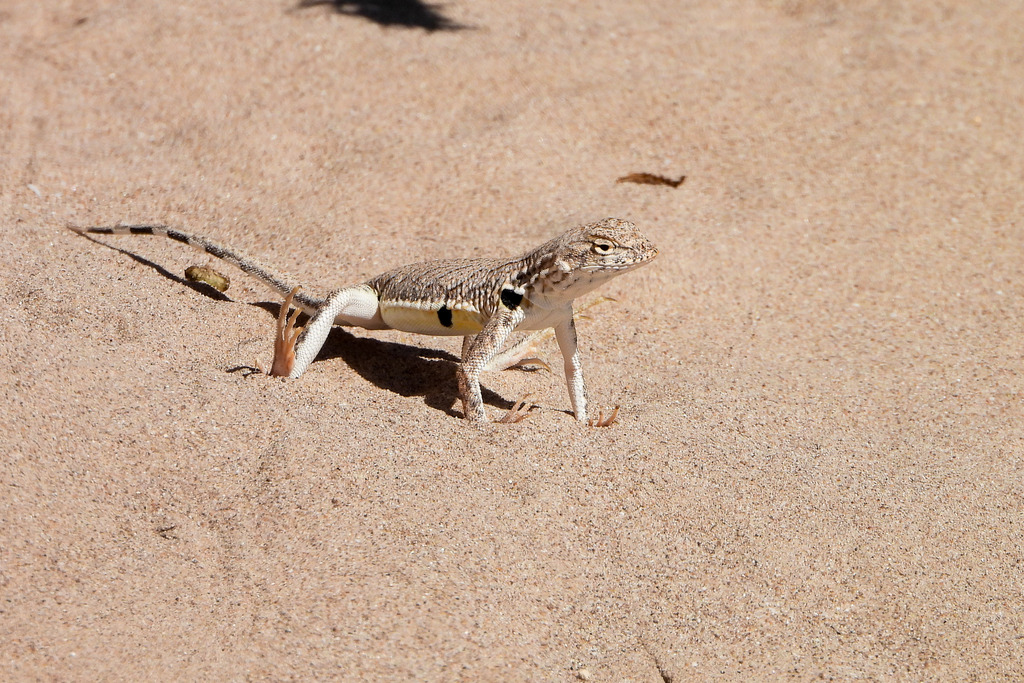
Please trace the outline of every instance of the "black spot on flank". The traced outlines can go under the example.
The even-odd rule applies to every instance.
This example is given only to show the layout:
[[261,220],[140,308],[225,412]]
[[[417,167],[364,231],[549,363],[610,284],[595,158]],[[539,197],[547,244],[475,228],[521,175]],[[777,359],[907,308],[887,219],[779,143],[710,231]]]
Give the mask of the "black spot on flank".
[[182,233],[175,231],[168,231],[167,236],[177,241],[188,244],[188,236]]
[[501,289],[500,297],[502,304],[511,310],[515,310],[522,303],[523,295],[510,288]]
[[446,306],[442,306],[437,312],[438,318],[442,326],[447,327],[452,327],[453,323],[452,310]]
[[136,234],[153,235],[153,228],[146,226],[134,226],[129,229],[130,234]]

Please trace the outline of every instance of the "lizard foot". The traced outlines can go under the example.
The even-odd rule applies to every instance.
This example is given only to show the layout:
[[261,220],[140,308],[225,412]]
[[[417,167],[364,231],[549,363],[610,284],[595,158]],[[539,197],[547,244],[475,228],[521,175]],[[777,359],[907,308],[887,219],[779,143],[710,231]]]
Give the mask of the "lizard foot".
[[524,394],[516,403],[503,417],[497,420],[498,423],[508,424],[517,423],[525,419],[534,406],[531,404],[527,404],[527,400],[533,394]]
[[603,411],[599,411],[599,414],[597,418],[591,418],[588,422],[588,426],[595,427],[607,427],[612,425],[616,420],[619,410],[619,406],[615,406],[615,407],[609,416],[605,419]]
[[516,369],[528,371],[534,371],[542,369],[552,373],[550,366],[542,359],[538,357],[533,357],[529,358],[524,358],[517,361],[513,364],[502,369],[509,370]]
[[296,309],[289,318],[288,314],[294,297],[301,287],[295,287],[287,296],[281,306],[277,323],[277,329],[275,338],[273,364],[269,373],[271,376],[288,377],[295,363],[295,343],[302,329],[294,326],[302,309]]

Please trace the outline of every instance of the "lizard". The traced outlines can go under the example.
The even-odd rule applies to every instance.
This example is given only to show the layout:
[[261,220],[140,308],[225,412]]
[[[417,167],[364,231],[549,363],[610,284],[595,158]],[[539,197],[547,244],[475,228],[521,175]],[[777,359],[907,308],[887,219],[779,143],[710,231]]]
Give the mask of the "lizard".
[[[286,297],[279,314],[271,375],[299,378],[321,350],[333,325],[354,326],[370,330],[393,329],[429,335],[463,336],[461,360],[457,368],[458,389],[464,417],[473,422],[488,422],[481,394],[480,376],[483,371],[510,368],[522,363],[531,350],[530,337],[504,351],[500,350],[515,330],[542,331],[552,327],[562,358],[571,407],[577,421],[595,426],[610,426],[618,409],[608,418],[588,419],[587,393],[574,319],[572,302],[610,279],[652,261],[659,251],[631,222],[611,218],[573,228],[520,256],[509,258],[473,258],[433,260],[397,267],[358,285],[338,289],[323,297],[311,295],[257,260],[207,238],[163,225],[120,225],[108,227],[67,227],[78,233],[157,235],[184,243],[235,266]],[[516,422],[523,418],[524,397],[499,422]],[[295,327],[300,310],[312,316],[302,330]],[[298,310],[287,315],[293,302]]]

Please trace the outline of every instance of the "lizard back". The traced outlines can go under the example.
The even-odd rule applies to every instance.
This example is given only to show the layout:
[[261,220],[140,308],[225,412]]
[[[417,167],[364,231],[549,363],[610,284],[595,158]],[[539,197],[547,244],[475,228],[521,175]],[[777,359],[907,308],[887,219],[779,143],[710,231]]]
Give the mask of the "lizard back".
[[373,278],[366,283],[377,293],[382,318],[389,327],[410,332],[435,335],[469,335],[478,333],[493,314],[499,302],[501,287],[515,268],[515,261],[489,258],[471,259],[446,259],[422,262],[396,268]]

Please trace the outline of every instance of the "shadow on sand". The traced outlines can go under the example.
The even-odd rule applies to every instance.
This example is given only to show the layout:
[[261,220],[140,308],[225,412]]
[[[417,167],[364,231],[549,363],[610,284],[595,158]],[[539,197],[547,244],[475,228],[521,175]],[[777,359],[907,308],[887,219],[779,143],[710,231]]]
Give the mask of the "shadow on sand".
[[419,0],[363,0],[359,1],[345,0],[302,0],[295,6],[295,10],[321,5],[330,5],[337,13],[360,17],[374,22],[382,26],[389,27],[421,28],[430,32],[460,30],[469,28],[446,17],[439,9],[440,5]]

